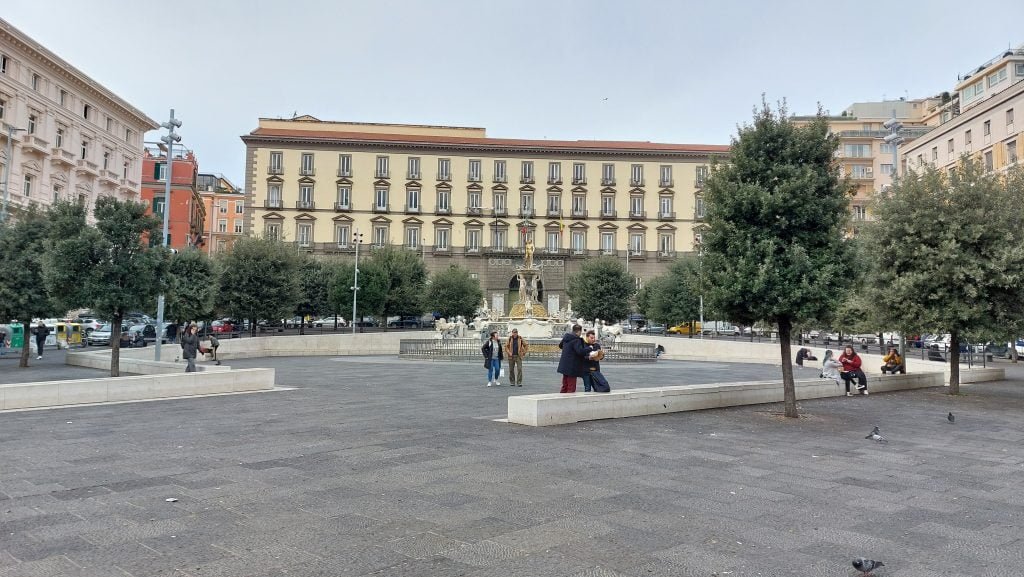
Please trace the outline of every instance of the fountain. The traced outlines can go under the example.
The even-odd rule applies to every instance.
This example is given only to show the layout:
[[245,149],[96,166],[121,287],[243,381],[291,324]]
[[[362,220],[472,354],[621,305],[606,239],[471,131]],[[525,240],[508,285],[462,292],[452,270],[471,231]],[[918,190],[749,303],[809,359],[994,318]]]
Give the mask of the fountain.
[[550,315],[538,299],[538,288],[541,275],[541,270],[534,265],[534,245],[532,240],[528,240],[525,246],[523,265],[515,269],[519,285],[519,295],[517,300],[512,306],[504,322],[506,333],[516,328],[521,336],[527,338],[553,338],[556,325],[554,317]]

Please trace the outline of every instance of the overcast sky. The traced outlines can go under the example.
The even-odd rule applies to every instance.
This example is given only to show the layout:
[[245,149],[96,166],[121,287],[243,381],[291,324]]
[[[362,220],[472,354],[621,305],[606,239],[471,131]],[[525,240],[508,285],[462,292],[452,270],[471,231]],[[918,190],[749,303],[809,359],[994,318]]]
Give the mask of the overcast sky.
[[183,122],[182,141],[197,153],[202,171],[221,172],[243,186],[244,145],[238,137],[255,128],[259,117],[291,117],[295,112],[329,120],[455,125],[486,127],[489,136],[512,138],[607,139],[726,144],[765,92],[770,102],[785,98],[792,113],[814,113],[818,102],[836,114],[852,102],[924,96],[951,89],[957,77],[1006,49],[1024,43],[1024,1],[993,0],[977,10],[967,3],[942,0],[781,1],[521,0],[354,1],[178,0],[169,3],[132,0],[3,0],[0,16],[160,122],[172,107]]

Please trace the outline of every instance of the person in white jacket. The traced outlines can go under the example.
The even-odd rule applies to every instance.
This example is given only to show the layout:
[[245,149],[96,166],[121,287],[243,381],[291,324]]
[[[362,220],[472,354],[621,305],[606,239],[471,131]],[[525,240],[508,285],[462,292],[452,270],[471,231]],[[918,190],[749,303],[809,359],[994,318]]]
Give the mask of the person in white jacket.
[[824,355],[821,373],[821,377],[835,380],[837,386],[839,386],[841,382],[840,370],[843,365],[834,358],[832,350],[827,350]]

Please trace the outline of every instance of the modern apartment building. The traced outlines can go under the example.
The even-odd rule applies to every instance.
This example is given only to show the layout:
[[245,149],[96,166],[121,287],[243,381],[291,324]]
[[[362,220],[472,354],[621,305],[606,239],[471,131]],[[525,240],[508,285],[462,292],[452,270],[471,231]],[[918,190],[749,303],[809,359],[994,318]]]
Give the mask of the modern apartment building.
[[357,231],[366,249],[394,244],[420,253],[432,271],[457,262],[478,276],[494,308],[507,311],[525,242],[534,241],[538,262],[543,268],[544,302],[551,311],[564,304],[565,281],[586,258],[602,255],[618,256],[641,280],[660,274],[678,253],[694,251],[700,240],[703,215],[702,186],[712,155],[726,155],[728,146],[631,142],[489,139],[481,128],[329,122],[302,115],[290,120],[260,119],[258,128],[241,138],[247,144],[245,187],[248,204],[245,232],[270,235],[295,244],[297,250],[319,255],[352,254]]
[[[199,195],[197,185],[198,163],[192,151],[178,145],[174,145],[170,201],[166,201],[167,167],[167,149],[165,144],[148,144],[144,150],[141,199],[149,204],[152,214],[162,219],[164,209],[168,208],[168,247],[181,249],[191,246],[201,246],[204,241],[203,228],[206,221],[206,212],[202,199]],[[162,240],[157,236],[151,239],[151,243],[158,243]]]
[[945,170],[953,167],[965,153],[981,160],[988,170],[1004,170],[1016,164],[1024,155],[1024,120],[1015,123],[1015,117],[1024,113],[1024,45],[1016,49],[1007,50],[969,73],[960,76],[949,101],[937,113],[938,126],[925,136],[901,148],[901,154],[910,168],[920,168],[929,163]]
[[245,234],[245,224],[246,200],[242,190],[238,188],[222,174],[210,173],[199,173],[198,178],[198,189],[204,205],[207,218],[205,226],[206,241],[202,248],[212,255],[230,249],[235,239]]
[[12,214],[31,203],[47,206],[57,199],[70,199],[91,206],[98,196],[139,198],[143,152],[143,133],[158,126],[155,121],[5,21],[0,19],[0,163],[0,179],[4,178]]

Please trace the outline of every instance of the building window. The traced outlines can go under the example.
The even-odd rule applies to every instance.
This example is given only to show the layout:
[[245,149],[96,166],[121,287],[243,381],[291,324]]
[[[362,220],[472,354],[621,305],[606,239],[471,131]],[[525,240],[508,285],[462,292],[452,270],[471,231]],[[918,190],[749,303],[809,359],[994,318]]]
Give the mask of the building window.
[[64,140],[65,135],[67,131],[66,126],[58,125],[56,132],[55,143],[56,148],[63,148]]
[[226,233],[227,231],[227,220],[225,219],[219,219],[218,222],[218,228],[217,232],[220,233]]
[[412,212],[420,212],[420,188],[407,188],[407,197],[406,210]]
[[479,252],[481,245],[481,231],[478,229],[469,229],[467,232],[467,237],[466,246],[467,252]]
[[984,166],[986,171],[992,171],[994,167],[993,160],[993,155],[991,150],[984,153]]
[[[309,209],[313,208],[313,202],[314,194],[313,185],[307,184],[299,186],[299,205],[295,208],[305,209]],[[221,208],[226,211],[225,207],[222,206]]]
[[561,169],[560,171],[561,163],[559,162],[549,162],[548,184],[557,184],[561,183]]
[[33,175],[25,175],[24,178],[23,193],[25,197],[30,197],[33,191],[34,177]]
[[31,135],[36,133],[37,126],[37,118],[36,114],[30,114],[28,118],[27,133]]
[[578,185],[582,185],[586,184],[586,171],[585,173],[586,165],[583,163],[573,163],[573,176],[572,183]]
[[468,180],[470,182],[479,182],[481,179],[481,161],[478,159],[469,159]]
[[53,185],[53,202],[59,202],[63,188],[59,185]]
[[965,145],[970,146],[972,143],[972,132],[971,130],[967,130],[964,135],[965,143]]
[[164,210],[165,203],[165,199],[161,196],[162,197],[154,198],[152,205],[152,210],[155,215],[162,215]]
[[297,239],[299,246],[306,247],[310,246],[312,239],[312,224],[306,223],[300,223],[297,227]]
[[388,188],[384,187],[375,187],[375,209],[379,211],[388,211]]
[[166,163],[160,163],[155,165],[154,178],[159,181],[163,181],[166,180],[166,173],[167,167]]
[[243,230],[243,223],[240,221],[236,220],[233,224],[233,233],[236,234],[242,234]]
[[[84,140],[81,142],[80,155],[81,159],[87,159],[88,155],[89,147],[90,143],[88,140]],[[160,165],[166,172],[166,163]],[[163,178],[160,179],[163,180]]]
[[218,200],[217,205],[218,203],[218,212],[221,214],[227,214],[228,210],[227,203],[227,201],[222,199],[223,200]]
[[867,158],[872,157],[871,144],[844,144],[844,157],[861,158]]
[[124,141],[129,144],[133,142],[134,138],[133,137],[133,132],[131,129],[127,128],[125,130]]
[[336,224],[335,229],[335,242],[339,248],[346,248],[349,246],[350,238],[350,229],[349,225]]
[[40,88],[40,84],[41,78],[38,74],[34,73],[31,76],[31,88],[37,92]]
[[548,231],[546,235],[546,250],[550,252],[556,252],[560,249],[561,239],[561,235],[559,231]]
[[280,185],[268,185],[268,203],[272,206],[277,206],[279,207],[282,200],[281,193],[281,189]]
[[409,157],[407,162],[408,166],[408,170],[407,179],[414,180],[420,178],[420,157]]
[[601,252],[607,255],[614,254],[615,250],[615,232],[601,232],[600,243]]
[[866,218],[866,207],[862,205],[852,205],[853,220],[860,221],[864,221]]
[[280,231],[281,225],[278,223],[267,223],[265,226],[265,231],[264,231],[266,238],[273,240],[280,240],[281,236]]
[[240,200],[236,200],[238,201],[235,201],[235,214],[244,214],[244,201]]
[[446,214],[451,212],[451,199],[450,190],[446,189],[439,189],[437,192],[437,208],[436,210],[438,214],[444,213]]
[[951,155],[953,154],[955,149],[954,140],[953,138],[949,138],[947,142],[947,152],[950,156]]
[[494,210],[496,215],[505,214],[507,213],[506,194],[502,192],[493,192],[493,198]]
[[451,163],[450,159],[443,158],[438,160],[438,171],[437,180],[443,181],[447,181],[451,180]]
[[695,200],[695,216],[697,219],[701,219],[705,218],[706,205],[704,199],[701,197],[697,197]]
[[389,178],[389,157],[381,155],[376,157],[375,172],[375,178]]
[[532,193],[521,193],[521,216],[529,218],[533,216],[534,210],[534,197]]
[[270,163],[269,170],[270,174],[283,174],[283,153],[278,151],[270,152]]
[[665,188],[673,186],[672,169],[672,165],[661,165],[659,171],[659,186]]
[[502,248],[506,247],[507,231],[503,228],[494,228],[492,236],[492,247],[497,248]]
[[388,244],[389,235],[387,226],[378,225],[374,227],[373,234],[373,245],[376,247],[382,247]]
[[532,161],[522,161],[521,166],[521,183],[525,184],[529,184],[534,182],[534,166]]
[[109,166],[112,153],[110,150],[104,149],[102,157],[102,166],[103,170],[109,170]]
[[615,186],[615,177],[614,164],[608,163],[602,164],[602,180],[601,184],[604,186]]
[[659,233],[658,242],[658,248],[660,256],[670,256],[675,252],[674,243],[674,234],[670,233]]
[[112,117],[107,116],[105,120],[105,127],[107,132],[113,132],[114,125],[114,121]]
[[586,247],[585,241],[586,237],[585,231],[572,231],[571,236],[571,247],[574,254],[584,254]]
[[639,195],[632,195],[630,198],[630,216],[637,217],[641,217],[645,216],[643,209],[643,196]]
[[494,176],[493,180],[497,183],[503,183],[507,181],[506,166],[506,160],[494,160]]
[[125,159],[123,163],[123,179],[129,179],[129,173],[134,162],[130,159]]
[[91,120],[92,111],[92,107],[88,104],[83,104],[82,115],[83,113],[83,118],[87,120]]
[[878,151],[882,154],[892,154],[894,150],[894,145],[885,143],[881,143]]
[[880,167],[881,174],[889,176],[893,174],[893,164],[881,164]]
[[662,218],[674,218],[673,209],[673,198],[670,196],[661,196],[659,200],[659,216]]
[[937,161],[938,159],[938,147],[936,146],[931,148],[931,157],[932,161]]
[[988,87],[994,86],[1006,80],[1007,80],[1008,74],[1007,68],[1003,67],[997,71],[992,73],[987,76],[987,81]]
[[415,249],[420,246],[420,227],[415,227],[407,226],[405,230],[405,248]]
[[8,70],[8,65],[9,61],[7,56],[0,54],[0,74],[6,74]]
[[311,153],[303,153],[301,156],[300,175],[305,176],[311,176],[315,175],[314,162],[314,155]]
[[547,213],[548,216],[556,216],[556,217],[561,215],[561,194],[548,194]]
[[349,210],[351,207],[351,189],[347,186],[337,186],[336,209]]
[[984,81],[980,81],[967,87],[963,91],[964,96],[962,101],[967,102],[980,95],[984,92]]
[[1007,127],[1012,127],[1014,123],[1014,109],[1011,108],[1007,110],[1005,114],[1006,122]]
[[644,186],[643,169],[643,164],[632,164],[631,167],[631,179],[630,185],[632,186],[639,187]]
[[1005,143],[1005,147],[1007,162],[1008,164],[1012,165],[1016,163],[1018,159],[1017,152],[1017,144],[1015,140]]
[[450,241],[451,231],[447,228],[438,228],[435,232],[435,250],[440,251],[450,251]]
[[469,203],[468,208],[475,213],[479,213],[482,208],[482,196],[481,192],[477,191],[468,191],[468,201]]
[[644,237],[643,233],[630,233],[629,238],[629,250],[632,255],[642,255],[644,248],[644,242],[643,244]]
[[709,168],[706,166],[700,166],[696,168],[696,186],[703,186],[704,183],[709,175]]
[[339,157],[339,162],[338,177],[352,177],[352,166],[351,155],[345,154],[341,154]]
[[572,217],[585,218],[586,216],[586,196],[584,195],[575,194],[572,198]]
[[615,218],[615,210],[614,195],[602,195],[601,204],[601,216],[607,218]]
[[983,124],[983,135],[986,136],[990,136],[991,134],[991,122],[990,120],[986,120]]
[[0,98],[0,119],[3,119],[5,116],[6,102],[4,99]]
[[60,106],[65,107],[67,104],[68,97],[68,93],[65,89],[60,89],[58,95],[58,101]]

